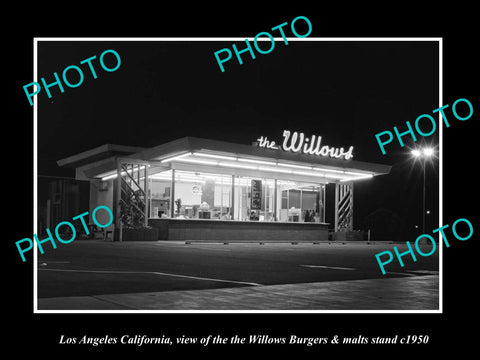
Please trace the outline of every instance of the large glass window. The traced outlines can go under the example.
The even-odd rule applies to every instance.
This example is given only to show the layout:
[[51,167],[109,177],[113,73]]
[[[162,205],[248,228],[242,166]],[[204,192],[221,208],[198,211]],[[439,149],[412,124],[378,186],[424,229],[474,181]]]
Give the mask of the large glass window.
[[276,221],[275,206],[275,180],[269,179],[246,177],[235,177],[234,206],[234,219],[242,221]]
[[166,171],[160,173],[154,174],[149,176],[149,202],[150,216],[151,218],[166,217],[170,217],[170,207],[171,185],[171,171]]
[[325,222],[324,208],[325,194],[325,185],[301,182],[249,177],[176,170],[174,186],[172,190],[172,170],[150,175],[149,197],[150,217],[172,217],[182,219],[208,219],[250,221],[320,222]]
[[171,212],[170,205],[171,198],[173,195],[173,215],[175,218],[194,219],[231,219],[231,195],[232,181],[231,176],[196,172],[182,171],[176,170],[175,175],[174,190],[171,189],[171,183],[172,171],[167,171],[157,174],[151,176],[151,187],[152,207],[151,217],[170,217]]
[[314,184],[289,181],[282,181],[278,180],[278,191],[281,192],[281,207],[279,211],[279,220],[282,221],[305,222],[325,222],[325,217],[324,205],[325,197],[325,184]]

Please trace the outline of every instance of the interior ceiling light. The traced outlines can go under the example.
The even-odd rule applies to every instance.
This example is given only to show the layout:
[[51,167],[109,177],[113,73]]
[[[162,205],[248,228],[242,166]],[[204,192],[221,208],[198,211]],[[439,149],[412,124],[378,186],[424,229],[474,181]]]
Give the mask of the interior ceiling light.
[[187,158],[180,158],[182,159],[177,159],[177,161],[192,163],[195,163],[209,165],[217,165],[218,163],[217,161],[213,161],[197,159]]
[[247,162],[259,164],[271,165],[274,166],[278,164],[275,162],[266,161],[260,160],[250,159],[242,158],[238,158],[238,161],[243,162]]
[[[218,166],[245,169],[292,174],[335,179],[342,181],[352,181],[374,177],[373,174],[366,173],[309,166],[252,159],[198,152],[186,152],[161,160],[162,163],[175,161],[198,164]],[[103,181],[112,179],[117,177],[117,172],[106,173],[105,176],[99,175]],[[163,171],[161,176],[149,175],[153,178],[160,179],[165,176]],[[231,162],[216,161],[212,159],[227,160],[233,161]],[[293,169],[310,170],[315,171],[299,171]],[[145,164],[139,168],[141,169],[145,168]],[[132,173],[131,168],[127,172]],[[125,175],[125,171],[122,171],[122,175]],[[210,158],[211,160],[201,158]],[[268,166],[260,166],[262,165],[270,165]],[[137,172],[137,169],[132,170]],[[259,164],[258,166],[253,164]]]
[[254,170],[258,168],[256,166],[246,165],[241,164],[229,163],[219,162],[218,164],[219,166],[228,167],[240,168],[247,169],[252,169]]
[[340,180],[341,182],[350,181],[362,180],[363,179],[371,178],[374,176],[371,174],[367,174],[367,175],[355,177],[347,179],[344,179]]
[[278,166],[287,167],[302,169],[306,169],[310,170],[313,169],[312,167],[299,165],[283,163],[277,163]]
[[342,170],[331,169],[321,168],[315,168],[314,166],[313,170],[320,171],[328,172],[339,173],[344,173],[344,171]]
[[[117,177],[117,173],[116,171],[108,175],[102,176],[103,175],[105,174],[100,175],[101,177],[101,180],[104,181],[112,179]],[[134,167],[133,172],[131,168],[130,170],[129,168],[128,173],[130,173],[138,171],[138,169]],[[141,165],[143,166],[140,166],[140,170],[143,170],[145,167],[145,165]],[[127,172],[123,171],[122,170],[121,175],[125,175],[126,173]],[[148,166],[149,168],[149,165]]]
[[324,174],[316,173],[301,171],[293,171],[294,174],[303,175],[319,177],[325,177],[325,175]]
[[259,165],[258,170],[267,171],[277,172],[286,173],[291,173],[294,171],[292,170],[284,169],[280,168],[276,168],[264,167],[260,166]]

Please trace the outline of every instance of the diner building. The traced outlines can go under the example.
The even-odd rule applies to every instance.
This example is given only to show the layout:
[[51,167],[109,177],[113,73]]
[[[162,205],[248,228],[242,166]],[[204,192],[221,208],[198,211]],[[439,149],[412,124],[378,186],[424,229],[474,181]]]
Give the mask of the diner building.
[[[127,233],[140,229],[154,229],[154,240],[214,240],[218,241],[279,240],[327,240],[329,230],[337,232],[353,230],[353,216],[354,184],[358,181],[369,181],[372,177],[390,173],[390,166],[353,160],[353,147],[336,148],[323,145],[321,136],[306,137],[303,133],[291,132],[285,129],[283,142],[277,143],[262,136],[250,145],[193,137],[185,137],[150,148],[144,148],[107,144],[58,161],[58,166],[74,168],[76,172],[75,179],[90,181],[89,212],[102,204],[112,209],[115,218],[111,229],[114,240],[128,240]],[[332,203],[326,203],[326,186],[335,187],[335,197]],[[334,212],[334,223],[326,223],[325,216],[327,209]],[[95,216],[101,224],[103,215],[99,211]],[[109,214],[104,214],[107,223]]]

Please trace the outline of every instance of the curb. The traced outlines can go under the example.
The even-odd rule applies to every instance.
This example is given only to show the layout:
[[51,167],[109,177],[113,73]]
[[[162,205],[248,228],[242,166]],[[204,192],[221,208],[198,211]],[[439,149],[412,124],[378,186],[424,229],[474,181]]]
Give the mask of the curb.
[[229,241],[222,240],[187,240],[184,242],[186,245],[195,244],[222,244],[226,245],[231,244],[240,244],[244,243],[249,244],[253,244],[257,243],[260,245],[281,243],[294,245],[301,244],[312,244],[316,245],[323,244],[343,244],[341,245],[350,244],[368,245],[371,244],[393,244],[393,241],[327,241],[301,240],[299,241],[283,240],[227,240]]

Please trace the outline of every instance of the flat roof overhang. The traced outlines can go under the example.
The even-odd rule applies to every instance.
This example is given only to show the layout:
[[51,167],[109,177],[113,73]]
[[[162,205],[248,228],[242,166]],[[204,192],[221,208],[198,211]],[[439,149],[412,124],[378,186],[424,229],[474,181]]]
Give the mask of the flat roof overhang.
[[120,145],[110,144],[105,144],[94,148],[59,160],[58,159],[57,165],[61,167],[73,168],[77,168],[84,165],[89,164],[106,159],[119,155],[126,156],[144,150],[144,148],[138,147]]
[[[171,169],[249,176],[279,178],[293,180],[323,183],[328,182],[347,182],[390,173],[391,166],[387,165],[326,157],[308,154],[287,152],[282,150],[267,149],[247,145],[215,140],[191,137],[185,137],[151,148],[142,150],[122,157],[120,161],[139,163],[149,163],[149,173],[152,174]],[[116,176],[117,163],[118,155],[113,157],[81,166],[84,175],[90,178],[111,178]]]

